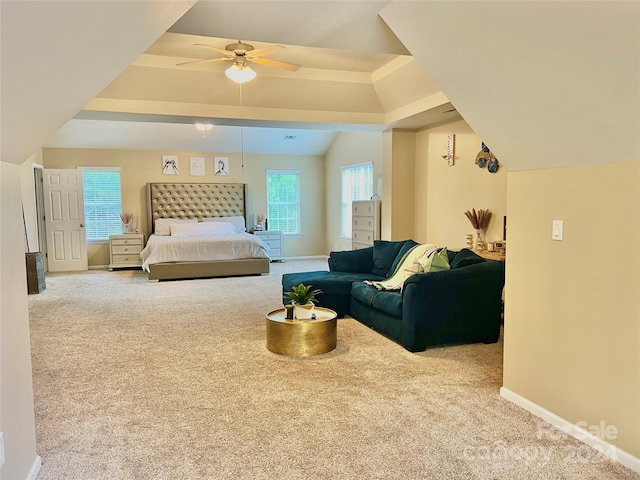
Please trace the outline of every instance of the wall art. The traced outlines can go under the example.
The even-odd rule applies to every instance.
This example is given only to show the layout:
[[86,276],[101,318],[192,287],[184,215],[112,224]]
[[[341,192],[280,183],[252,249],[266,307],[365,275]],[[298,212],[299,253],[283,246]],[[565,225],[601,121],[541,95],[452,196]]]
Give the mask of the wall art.
[[178,159],[177,155],[162,155],[162,173],[166,175],[177,175],[179,171],[178,168]]
[[194,157],[190,157],[190,176],[205,176],[205,157],[198,157],[192,156]]
[[214,170],[216,176],[222,176],[229,175],[229,157],[214,157]]

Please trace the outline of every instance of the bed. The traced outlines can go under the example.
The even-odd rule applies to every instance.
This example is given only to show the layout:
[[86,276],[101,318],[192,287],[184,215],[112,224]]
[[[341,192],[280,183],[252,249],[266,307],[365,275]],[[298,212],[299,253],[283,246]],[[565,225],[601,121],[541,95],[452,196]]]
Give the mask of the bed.
[[[246,199],[246,185],[241,183],[148,183],[147,187],[148,223],[149,239],[141,254],[144,270],[148,272],[149,280],[162,280],[264,274],[269,272],[270,263],[267,246],[256,236],[240,230],[237,220],[242,219],[243,226],[247,224]],[[230,224],[235,226],[234,231],[228,230]],[[200,230],[206,233],[200,236]]]

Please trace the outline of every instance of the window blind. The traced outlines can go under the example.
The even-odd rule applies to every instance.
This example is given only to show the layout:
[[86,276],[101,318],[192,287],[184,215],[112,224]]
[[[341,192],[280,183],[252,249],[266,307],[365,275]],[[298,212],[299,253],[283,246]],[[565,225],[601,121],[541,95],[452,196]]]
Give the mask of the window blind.
[[341,204],[342,208],[341,221],[341,236],[345,238],[352,238],[352,202],[360,200],[369,200],[373,195],[373,164],[364,164],[345,166],[341,168],[341,194],[342,200]]
[[107,240],[111,234],[122,234],[122,222],[120,216],[122,211],[121,198],[121,185],[119,169],[82,168],[83,176],[83,186],[86,241],[98,241]]
[[300,234],[300,218],[299,171],[275,170],[270,170],[266,172],[267,184],[267,217],[269,225],[269,229],[282,231],[285,234]]

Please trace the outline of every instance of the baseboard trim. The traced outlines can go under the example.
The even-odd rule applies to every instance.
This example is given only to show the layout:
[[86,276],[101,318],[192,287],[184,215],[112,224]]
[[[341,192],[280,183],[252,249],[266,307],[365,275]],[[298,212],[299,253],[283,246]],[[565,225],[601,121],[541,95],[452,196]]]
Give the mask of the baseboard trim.
[[27,478],[26,476],[26,480],[36,480],[37,475],[40,471],[42,463],[41,458],[38,454],[35,459],[29,472]]
[[620,449],[614,445],[596,436],[584,429],[566,420],[502,386],[500,392],[501,397],[515,404],[565,432],[569,435],[598,450],[613,460],[621,464],[637,473],[640,473],[640,459]]

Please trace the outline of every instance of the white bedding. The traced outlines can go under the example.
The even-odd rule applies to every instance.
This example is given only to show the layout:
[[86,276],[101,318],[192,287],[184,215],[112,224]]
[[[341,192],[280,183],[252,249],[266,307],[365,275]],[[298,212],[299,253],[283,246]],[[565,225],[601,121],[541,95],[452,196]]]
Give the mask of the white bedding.
[[226,235],[189,236],[163,236],[151,235],[145,247],[141,253],[142,265],[143,270],[149,272],[149,265],[159,263],[191,261],[207,261],[254,258],[269,258],[269,249],[258,236],[247,233],[238,233]]

